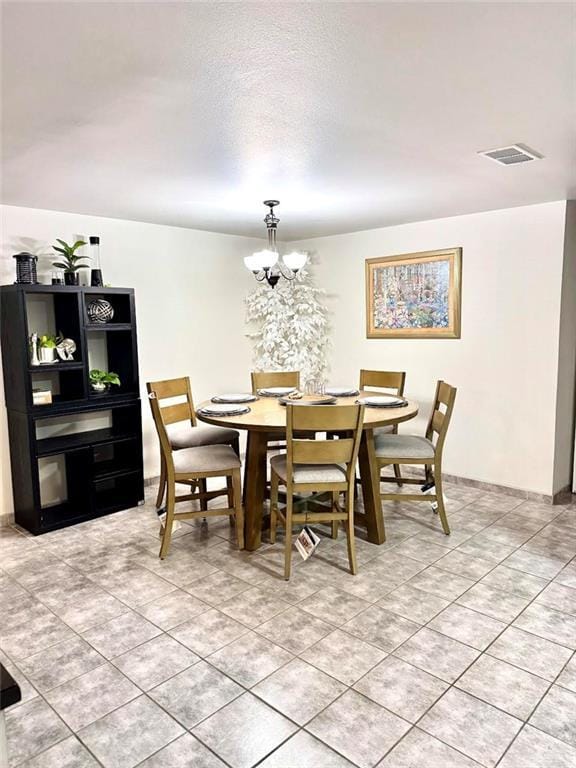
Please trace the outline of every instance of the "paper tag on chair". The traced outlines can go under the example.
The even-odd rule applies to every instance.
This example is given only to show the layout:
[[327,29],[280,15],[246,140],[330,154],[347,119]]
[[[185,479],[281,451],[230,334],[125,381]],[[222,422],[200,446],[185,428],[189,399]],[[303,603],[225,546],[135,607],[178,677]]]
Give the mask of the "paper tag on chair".
[[320,543],[320,539],[314,531],[306,525],[295,540],[295,546],[303,560],[307,560],[314,552]]
[[[166,512],[164,508],[161,509],[157,510],[158,518],[160,524],[160,528],[159,535],[162,537],[166,519]],[[181,527],[181,523],[178,521],[173,521],[172,532],[176,531]]]
[[[421,487],[421,491],[424,496],[429,495],[436,495],[436,490],[434,482],[431,482],[426,484]],[[438,502],[434,499],[431,503],[431,507],[434,512],[437,512],[438,508]],[[444,505],[446,505],[446,499],[443,494]]]

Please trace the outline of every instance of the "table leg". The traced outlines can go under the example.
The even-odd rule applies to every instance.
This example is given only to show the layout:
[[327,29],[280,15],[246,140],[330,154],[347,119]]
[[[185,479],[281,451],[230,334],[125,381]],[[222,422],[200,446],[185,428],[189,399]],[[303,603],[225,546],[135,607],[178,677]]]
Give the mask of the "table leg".
[[254,551],[260,547],[263,512],[263,506],[266,492],[267,432],[248,431],[244,481],[245,527],[245,548],[250,551]]
[[371,543],[382,544],[386,541],[380,489],[379,469],[375,454],[374,439],[374,431],[365,429],[362,434],[359,452],[359,465],[364,505],[364,516],[367,529],[367,538]]

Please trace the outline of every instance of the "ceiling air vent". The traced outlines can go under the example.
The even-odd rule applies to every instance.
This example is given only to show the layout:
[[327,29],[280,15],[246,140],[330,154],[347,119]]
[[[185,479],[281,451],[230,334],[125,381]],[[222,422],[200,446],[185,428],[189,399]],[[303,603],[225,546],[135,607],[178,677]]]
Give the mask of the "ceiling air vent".
[[509,146],[480,152],[478,154],[482,155],[500,164],[507,166],[529,162],[535,160],[542,159],[542,156],[533,150],[521,144],[514,144]]

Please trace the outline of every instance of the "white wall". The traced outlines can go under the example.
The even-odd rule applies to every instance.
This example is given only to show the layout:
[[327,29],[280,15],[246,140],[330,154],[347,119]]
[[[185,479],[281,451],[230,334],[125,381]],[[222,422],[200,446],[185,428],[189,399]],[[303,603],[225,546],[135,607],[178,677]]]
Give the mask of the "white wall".
[[[407,395],[421,404],[420,419],[405,426],[403,431],[423,430],[437,379],[442,378],[458,388],[455,410],[445,449],[445,471],[449,474],[549,495],[570,480],[557,477],[554,485],[554,470],[560,310],[566,202],[554,203],[436,220],[292,243],[318,253],[317,279],[328,291],[333,327],[332,382],[346,384],[356,381],[360,367],[407,371]],[[366,258],[461,246],[463,250],[462,337],[458,340],[366,339],[364,265]]]
[[[459,387],[455,413],[446,447],[445,469],[449,474],[551,495],[569,482],[565,443],[572,423],[570,411],[572,361],[574,332],[569,323],[574,309],[567,272],[562,283],[566,204],[558,202],[303,241],[297,244],[319,254],[315,272],[318,284],[326,287],[332,318],[332,382],[355,382],[360,367],[407,370],[407,394],[421,404],[421,416],[403,430],[423,430],[437,378],[442,378]],[[220,390],[246,389],[251,365],[251,349],[244,335],[244,297],[254,282],[242,264],[242,256],[261,246],[261,241],[184,229],[32,209],[1,206],[0,284],[14,281],[13,254],[23,249],[47,255],[41,259],[40,274],[47,280],[50,270],[50,246],[58,236],[67,239],[76,233],[101,235],[104,281],[136,289],[141,381],[190,374],[197,402]],[[365,336],[364,259],[454,246],[463,247],[462,339],[458,340],[367,340]],[[9,456],[4,398],[0,391],[0,516],[12,509]],[[156,441],[147,402],[143,400],[146,477],[158,473]],[[563,365],[559,367],[560,309],[562,295],[563,341]],[[573,265],[574,255],[565,258]]]
[[[249,377],[251,354],[249,343],[244,337],[244,297],[253,284],[253,279],[243,266],[242,257],[263,245],[259,240],[178,228],[33,209],[1,206],[0,284],[13,283],[15,278],[13,254],[25,249],[41,255],[38,277],[44,282],[50,282],[50,245],[59,237],[68,241],[76,233],[100,235],[104,281],[113,285],[135,288],[142,395],[145,399],[145,381],[190,375],[196,402],[205,399],[219,390],[241,391],[250,387]],[[3,392],[0,392],[0,516],[12,513],[12,500],[6,415]],[[145,476],[158,475],[156,439],[147,400],[142,400],[144,436]]]

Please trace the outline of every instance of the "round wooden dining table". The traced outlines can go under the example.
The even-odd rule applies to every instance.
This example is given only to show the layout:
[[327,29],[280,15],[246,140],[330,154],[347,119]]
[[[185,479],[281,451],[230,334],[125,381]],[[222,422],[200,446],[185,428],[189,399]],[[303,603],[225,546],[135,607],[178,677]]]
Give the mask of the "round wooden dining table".
[[[209,424],[247,431],[247,445],[244,478],[245,531],[245,547],[252,552],[260,547],[264,503],[266,498],[267,454],[268,441],[282,440],[286,432],[286,407],[274,397],[260,397],[255,401],[247,403],[251,412],[241,415],[218,417],[202,415],[201,408],[211,406],[211,401],[206,401],[198,407],[197,418]],[[407,421],[418,415],[418,405],[408,400],[406,406],[391,408],[365,407],[364,424],[359,453],[359,467],[364,506],[364,514],[355,513],[356,523],[366,527],[368,541],[381,545],[386,540],[380,493],[379,470],[375,454],[374,439],[374,429]],[[349,404],[355,402],[359,395],[337,398],[336,404]],[[373,391],[362,391],[359,396],[368,396],[378,394]]]

